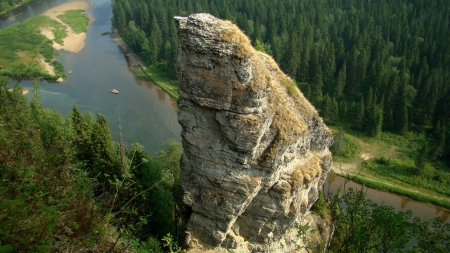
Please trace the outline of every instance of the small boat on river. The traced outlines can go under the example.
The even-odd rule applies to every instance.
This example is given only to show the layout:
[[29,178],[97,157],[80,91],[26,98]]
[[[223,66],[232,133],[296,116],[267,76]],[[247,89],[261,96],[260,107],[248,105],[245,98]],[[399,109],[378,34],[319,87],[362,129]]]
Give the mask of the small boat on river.
[[118,90],[114,89],[113,90],[112,88],[111,93],[115,94],[119,94]]

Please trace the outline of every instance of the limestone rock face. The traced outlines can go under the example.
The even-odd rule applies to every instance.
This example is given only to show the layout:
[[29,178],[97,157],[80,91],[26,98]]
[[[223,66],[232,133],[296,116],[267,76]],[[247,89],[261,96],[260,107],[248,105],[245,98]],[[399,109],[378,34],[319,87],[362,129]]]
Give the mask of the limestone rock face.
[[296,223],[300,223],[311,206],[318,199],[318,191],[331,167],[331,154],[328,149],[332,142],[332,133],[325,125],[315,109],[304,97],[290,78],[283,73],[271,57],[252,48],[248,38],[231,22],[218,19],[208,14],[194,14],[187,17],[175,17],[179,31],[179,50],[178,54],[179,74],[179,121],[182,127],[182,142],[184,150],[181,161],[184,202],[193,208],[187,229],[188,241],[193,244],[239,248],[245,247],[248,251],[287,252],[294,248],[292,232]]

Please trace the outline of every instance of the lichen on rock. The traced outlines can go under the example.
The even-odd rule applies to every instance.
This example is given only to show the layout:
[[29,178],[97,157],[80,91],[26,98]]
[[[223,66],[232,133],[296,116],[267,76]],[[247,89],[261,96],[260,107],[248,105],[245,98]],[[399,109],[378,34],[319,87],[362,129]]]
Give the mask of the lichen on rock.
[[187,225],[188,243],[207,248],[216,246],[265,252],[288,252],[295,248],[295,225],[301,222],[313,203],[317,200],[319,191],[331,166],[331,154],[328,149],[332,142],[332,135],[314,108],[297,88],[294,82],[282,72],[271,57],[252,48],[248,38],[231,22],[218,19],[209,14],[194,14],[187,17],[175,17],[179,31],[179,50],[178,54],[179,76],[179,121],[182,127],[182,142],[184,150],[181,161],[184,202],[192,208],[192,214]]

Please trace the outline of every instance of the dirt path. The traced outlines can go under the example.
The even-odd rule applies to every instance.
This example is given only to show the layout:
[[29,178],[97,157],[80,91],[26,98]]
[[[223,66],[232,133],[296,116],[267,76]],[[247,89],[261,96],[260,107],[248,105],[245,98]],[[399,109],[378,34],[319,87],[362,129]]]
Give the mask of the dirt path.
[[397,156],[398,154],[395,146],[391,146],[388,150],[377,149],[373,149],[371,145],[357,138],[354,138],[354,142],[355,140],[361,148],[361,152],[358,154],[358,158],[352,163],[337,162],[333,162],[332,169],[331,171],[336,174],[345,177],[360,176],[370,180],[377,181],[389,186],[393,187],[407,191],[418,193],[431,196],[437,199],[450,201],[450,199],[446,197],[435,194],[428,194],[420,189],[415,189],[410,187],[406,187],[384,180],[380,178],[375,175],[367,173],[362,167],[363,161],[376,157],[380,157],[387,152],[393,157]]

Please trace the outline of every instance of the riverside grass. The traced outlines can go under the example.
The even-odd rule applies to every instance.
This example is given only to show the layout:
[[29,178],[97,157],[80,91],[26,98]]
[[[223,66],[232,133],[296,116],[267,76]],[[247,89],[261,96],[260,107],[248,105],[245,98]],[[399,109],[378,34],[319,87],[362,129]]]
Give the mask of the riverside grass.
[[[353,149],[355,145],[359,148],[357,152],[348,152],[354,154],[344,158],[337,156],[333,160],[355,165],[357,172],[347,173],[337,173],[342,176],[363,184],[371,188],[403,195],[419,201],[428,202],[450,209],[450,190],[446,183],[450,177],[450,168],[444,163],[430,158],[421,172],[418,172],[415,165],[415,161],[417,153],[422,144],[426,141],[424,135],[412,134],[401,136],[388,132],[383,134],[378,138],[370,138],[361,134],[362,133],[341,126],[345,131],[345,137],[352,141],[352,145],[345,144],[347,149]],[[362,158],[363,154],[370,154],[370,159]],[[338,128],[332,127],[336,133]]]
[[62,14],[57,16],[60,20],[67,24],[72,29],[74,33],[79,33],[88,31],[87,30],[88,22],[88,18],[86,17],[85,12],[84,10],[69,10]]
[[[59,44],[63,44],[63,39],[67,37],[66,29],[65,25],[44,15],[40,15],[29,19],[25,21],[0,30],[0,76],[7,76],[13,78],[44,78],[53,81],[61,77],[65,77],[64,69],[61,63],[56,61],[57,52],[53,49],[51,40],[40,33],[43,28],[51,31],[54,37],[53,41]],[[86,31],[88,19],[83,11],[69,11],[60,16],[79,30],[82,25],[82,19]],[[54,67],[54,75],[45,70],[43,66],[39,62],[41,58],[47,63]]]
[[405,196],[415,200],[431,203],[445,208],[450,209],[450,201],[449,201],[420,193],[407,190],[407,189],[394,186],[386,184],[382,182],[371,180],[364,177],[358,176],[353,177],[349,177],[349,179],[364,185],[368,187],[397,194]]
[[159,69],[161,66],[157,64],[158,65],[152,65],[146,68],[142,67],[140,64],[138,68],[133,68],[133,72],[138,76],[145,79],[149,79],[152,81],[173,98],[177,101],[179,97],[178,90],[178,81],[176,81],[172,79],[162,71]]

